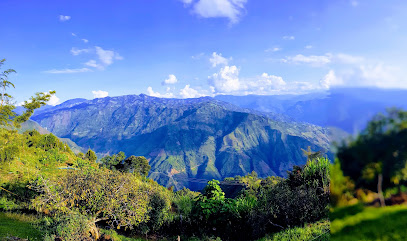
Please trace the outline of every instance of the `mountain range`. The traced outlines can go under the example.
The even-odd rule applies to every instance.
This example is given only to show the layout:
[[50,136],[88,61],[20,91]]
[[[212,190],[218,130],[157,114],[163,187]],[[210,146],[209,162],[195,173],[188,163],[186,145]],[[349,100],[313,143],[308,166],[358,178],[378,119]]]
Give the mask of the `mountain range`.
[[217,179],[245,174],[255,171],[262,177],[272,175],[285,176],[292,166],[304,164],[306,160],[301,150],[310,146],[312,150],[324,150],[330,158],[334,157],[329,145],[334,141],[341,140],[350,133],[354,133],[362,129],[373,115],[391,106],[405,107],[407,91],[358,88],[331,89],[325,93],[315,93],[303,95],[247,96],[221,96],[190,99],[170,99],[151,97],[143,94],[101,98],[92,100],[80,99],[69,100],[59,105],[42,107],[34,113],[32,119],[48,131],[66,140],[71,140],[78,145],[81,150],[93,149],[101,156],[123,151],[128,155],[136,155],[148,157],[152,168],[149,176],[163,185],[196,189],[202,188],[202,180]]
[[246,109],[208,97],[193,99],[165,99],[141,95],[127,95],[129,96],[109,97],[91,100],[77,99],[69,101],[57,106],[39,110],[32,118],[43,127],[60,137],[70,139],[83,148],[90,148],[99,153],[112,154],[123,151],[128,155],[147,156],[152,167],[150,177],[162,184],[169,186],[173,185],[178,189],[185,187],[199,189],[202,184],[193,180],[200,179],[220,179],[237,175],[243,175],[255,171],[262,177],[272,175],[284,176],[292,166],[305,164],[306,159],[303,155],[301,148],[305,149],[309,146],[314,150],[324,150],[329,152],[330,130],[319,126],[291,121],[282,114],[264,113],[254,110]]

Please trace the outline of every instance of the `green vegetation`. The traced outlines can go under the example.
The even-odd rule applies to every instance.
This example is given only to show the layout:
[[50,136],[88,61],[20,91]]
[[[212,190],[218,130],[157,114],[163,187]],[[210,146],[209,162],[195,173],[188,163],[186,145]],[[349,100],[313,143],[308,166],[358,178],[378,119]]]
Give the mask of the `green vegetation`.
[[[94,151],[90,149],[85,153],[74,154],[69,146],[51,133],[41,134],[36,130],[27,130],[21,133],[15,128],[32,114],[33,110],[45,104],[51,94],[39,93],[23,106],[27,109],[22,116],[8,115],[13,106],[1,109],[7,128],[0,128],[0,212],[0,222],[8,222],[0,227],[0,234],[4,236],[13,235],[27,237],[33,239],[74,241],[79,240],[138,240],[134,237],[141,237],[173,240],[177,236],[192,240],[253,240],[277,233],[273,238],[291,239],[296,238],[304,240],[324,237],[329,227],[326,222],[329,198],[329,159],[317,157],[308,158],[306,166],[295,166],[286,179],[273,177],[259,178],[255,171],[244,177],[230,178],[222,182],[222,186],[237,185],[241,188],[227,191],[235,196],[230,197],[225,194],[217,180],[209,181],[201,193],[193,192],[186,188],[174,193],[173,188],[167,188],[146,177],[151,167],[146,157],[125,156],[124,152],[104,157],[99,163]],[[14,86],[9,82],[3,82],[10,86]],[[28,212],[37,216],[26,215]]]
[[389,240],[396,241],[407,240],[407,232],[406,228],[407,218],[407,206],[403,205],[399,205],[380,208],[374,207],[363,207],[363,205],[356,205],[344,208],[339,208],[338,210],[334,210],[331,217],[331,240],[347,240],[351,241],[356,240]]
[[337,159],[332,167],[331,190],[333,208],[330,215],[331,222],[332,240],[407,240],[407,233],[405,227],[407,220],[407,198],[405,185],[407,181],[407,148],[405,144],[407,140],[407,112],[396,109],[389,109],[385,115],[381,114],[376,115],[368,124],[366,129],[357,137],[342,144],[338,149]]
[[3,238],[10,237],[29,238],[29,240],[43,240],[43,235],[34,225],[37,221],[37,217],[30,215],[17,213],[5,212],[0,212],[0,239],[3,240]]
[[307,240],[326,241],[331,240],[330,236],[330,222],[326,220],[307,225],[303,227],[297,227],[290,229],[285,230],[268,237],[258,240],[260,241],[280,241],[303,240]]

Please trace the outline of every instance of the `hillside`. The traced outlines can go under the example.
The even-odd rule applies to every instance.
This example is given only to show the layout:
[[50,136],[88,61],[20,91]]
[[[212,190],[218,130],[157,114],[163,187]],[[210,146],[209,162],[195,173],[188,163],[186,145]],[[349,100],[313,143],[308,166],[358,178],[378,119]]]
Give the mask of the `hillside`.
[[58,136],[71,139],[80,146],[86,148],[90,147],[97,152],[111,154],[123,151],[128,155],[135,155],[146,156],[150,161],[152,168],[150,177],[165,185],[174,185],[178,188],[185,186],[198,189],[195,182],[189,182],[190,178],[217,179],[238,175],[245,175],[254,170],[261,176],[275,175],[284,176],[293,165],[305,164],[305,158],[302,154],[301,148],[311,147],[315,150],[324,149],[329,151],[329,130],[312,125],[277,121],[258,115],[223,102],[217,101],[208,97],[196,99],[163,99],[141,95],[128,95],[130,96],[110,97],[85,101],[63,108],[56,106],[33,116],[34,120]]
[[[21,127],[19,128],[19,132],[22,133],[28,130],[36,130],[41,134],[47,134],[52,133],[46,129],[42,127],[36,122],[32,120],[29,120],[21,124]],[[62,138],[58,137],[58,139],[64,143],[66,143],[74,153],[84,152],[87,150],[79,146],[74,142],[68,138]]]
[[384,112],[386,108],[393,107],[407,108],[407,91],[394,89],[362,88],[334,88],[325,93],[315,93],[303,95],[285,95],[263,96],[250,95],[246,96],[236,96],[220,95],[215,97],[216,99],[228,102],[241,107],[268,113],[269,112],[282,114],[295,121],[305,122],[325,127],[336,127],[352,134],[356,133],[364,128],[367,122],[374,115],[379,112]]

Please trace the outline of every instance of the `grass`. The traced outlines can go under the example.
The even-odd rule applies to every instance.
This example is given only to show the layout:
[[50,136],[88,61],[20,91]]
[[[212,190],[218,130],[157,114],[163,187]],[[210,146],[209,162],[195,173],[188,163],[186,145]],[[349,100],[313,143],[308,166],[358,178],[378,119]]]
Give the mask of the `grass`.
[[407,231],[406,227],[407,223],[407,205],[397,205],[380,208],[372,207],[364,207],[360,205],[351,206],[334,210],[331,215],[331,240],[346,240],[353,241],[360,240],[371,241],[375,240],[388,241],[407,240]]
[[43,236],[41,232],[36,229],[33,225],[36,219],[35,216],[23,214],[6,212],[0,212],[0,240],[7,240],[6,238],[11,236],[28,239],[29,240],[43,240]]
[[330,240],[330,222],[327,220],[321,221],[311,224],[307,225],[304,227],[297,227],[289,229],[284,230],[271,236],[258,240],[261,241],[316,241],[323,241]]

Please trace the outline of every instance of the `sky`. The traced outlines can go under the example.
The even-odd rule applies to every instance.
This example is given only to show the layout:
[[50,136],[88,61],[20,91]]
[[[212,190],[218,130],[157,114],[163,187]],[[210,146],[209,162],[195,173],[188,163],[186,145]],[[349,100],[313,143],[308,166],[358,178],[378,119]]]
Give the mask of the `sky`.
[[191,98],[223,94],[238,95],[256,94],[260,95],[297,94],[328,90],[337,87],[407,88],[407,6],[407,1],[402,0],[227,0],[55,0],[0,0],[0,30],[0,59],[5,58],[6,62],[1,71],[11,67],[18,72],[8,77],[17,87],[11,91],[17,104],[27,99],[38,91],[56,90],[49,104],[54,105],[73,98],[84,98],[89,99],[140,93],[165,98]]

